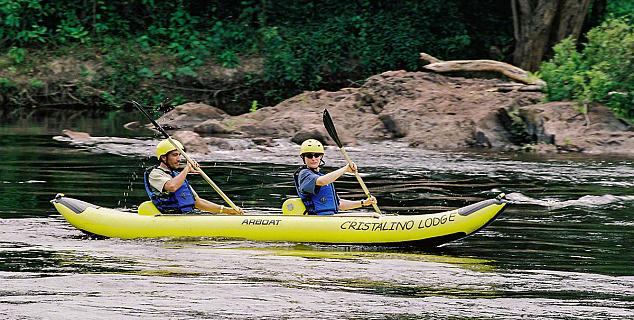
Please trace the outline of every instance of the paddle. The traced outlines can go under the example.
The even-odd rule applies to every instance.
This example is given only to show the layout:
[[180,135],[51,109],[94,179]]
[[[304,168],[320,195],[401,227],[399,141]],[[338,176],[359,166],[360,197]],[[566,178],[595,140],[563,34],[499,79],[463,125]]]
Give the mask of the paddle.
[[[324,125],[327,131],[330,136],[335,142],[342,153],[344,157],[348,164],[352,163],[352,162],[345,149],[339,138],[337,133],[332,119],[326,108],[323,113],[323,119]],[[355,176],[365,194],[368,198],[371,196],[370,193],[358,172],[355,172]],[[381,212],[377,205],[378,204],[373,204],[373,208],[375,209],[376,213],[381,214]]]
[[[131,101],[136,108],[144,114],[151,122],[155,126],[158,131],[162,133],[165,137],[184,157],[189,163],[193,165],[194,161],[179,147],[169,135],[144,109],[138,102],[133,100]],[[227,197],[224,193],[204,172],[199,166],[197,171],[203,178],[222,198],[232,208],[237,212],[240,212],[239,208]]]

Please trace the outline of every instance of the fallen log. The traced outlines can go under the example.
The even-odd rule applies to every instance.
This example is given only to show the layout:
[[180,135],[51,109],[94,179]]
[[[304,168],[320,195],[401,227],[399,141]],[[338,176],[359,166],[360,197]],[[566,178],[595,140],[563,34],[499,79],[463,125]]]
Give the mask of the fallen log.
[[425,69],[440,73],[444,72],[467,71],[490,71],[500,73],[513,80],[530,85],[536,85],[542,88],[545,86],[545,82],[522,69],[503,62],[492,60],[459,60],[443,61],[425,53],[420,53],[421,59],[431,63],[422,67]]

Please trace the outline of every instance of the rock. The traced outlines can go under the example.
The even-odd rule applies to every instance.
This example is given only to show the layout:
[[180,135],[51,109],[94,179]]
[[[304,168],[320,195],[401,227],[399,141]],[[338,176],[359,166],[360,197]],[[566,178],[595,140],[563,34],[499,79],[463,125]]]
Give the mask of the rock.
[[91,139],[91,137],[88,133],[76,131],[74,131],[67,129],[63,129],[61,133],[69,137],[74,140],[79,141],[87,141]]
[[187,153],[191,153],[208,154],[212,152],[209,149],[205,140],[197,133],[192,131],[183,130],[181,131],[177,131],[173,133],[172,137],[177,140],[181,142],[185,148]]
[[561,150],[559,150],[556,146],[552,144],[542,143],[537,143],[539,144],[530,145],[528,146],[529,150],[530,151],[538,153],[556,153]]
[[323,144],[326,145],[329,140],[327,133],[313,127],[313,128],[302,129],[296,133],[291,139],[291,141],[297,144],[301,144],[304,141],[308,139],[315,139],[319,141]]
[[475,125],[473,136],[473,147],[490,148],[503,148],[507,149],[510,141],[510,133],[502,126],[498,110],[491,110],[488,114],[480,119]]
[[156,122],[162,126],[167,125],[174,129],[182,129],[193,130],[194,127],[199,124],[210,119],[220,120],[227,116],[225,112],[218,108],[200,103],[188,103],[178,106],[158,119]]
[[223,124],[218,120],[214,119],[209,119],[193,127],[194,131],[201,134],[224,134],[231,133],[231,131],[228,127]]
[[398,122],[393,119],[391,115],[385,114],[380,114],[379,119],[384,125],[388,132],[392,133],[393,138],[401,138],[406,136],[408,131],[406,127],[405,129],[402,122]]
[[250,142],[243,139],[227,139],[215,137],[210,137],[205,139],[208,143],[217,147],[224,150],[243,150],[252,147],[252,145]]
[[554,135],[546,133],[544,127],[544,119],[541,115],[542,111],[530,108],[524,108],[519,110],[519,115],[526,124],[525,128],[526,132],[526,135],[530,137],[532,142],[551,144],[555,144]]
[[208,137],[210,138],[206,138],[206,140],[209,144],[217,147],[224,150],[229,150],[233,149],[231,144],[228,140],[220,138],[212,137]]
[[595,105],[590,108],[588,115],[591,122],[588,126],[584,116],[580,114],[578,106],[572,102],[550,102],[552,103],[537,104],[520,108],[521,114],[528,114],[539,115],[540,120],[532,122],[542,121],[544,137],[552,136],[552,142],[560,151],[571,152],[580,152],[592,154],[617,154],[634,155],[634,133],[629,125],[616,118],[612,112],[605,106]]
[[[327,132],[323,127],[319,128],[319,127],[313,125],[306,128],[301,129],[295,133],[291,139],[292,142],[299,144],[308,139],[314,139],[319,140],[322,144],[327,145],[335,145],[334,141],[330,138]],[[357,145],[356,139],[345,132],[341,132],[337,131],[338,136],[342,144],[348,146],[353,145]]]
[[[289,139],[298,144],[309,138],[315,138],[329,145],[334,145],[323,125],[322,114],[325,109],[329,110],[343,145],[356,145],[358,140],[378,141],[396,139],[419,148],[445,150],[458,150],[467,148],[524,149],[540,152],[553,152],[616,153],[634,155],[634,141],[630,127],[615,117],[605,106],[591,106],[589,115],[591,125],[585,125],[585,116],[579,116],[578,108],[571,102],[564,102],[543,104],[544,95],[540,92],[528,92],[520,90],[497,90],[508,85],[508,80],[453,77],[429,72],[408,72],[399,70],[386,72],[370,77],[360,88],[345,88],[333,93],[325,90],[303,92],[272,107],[264,107],[256,111],[236,116],[229,116],[215,108],[199,104],[186,104],[178,107],[162,118],[163,124],[195,131],[205,135],[228,133],[238,133],[246,139],[256,139],[267,146],[272,138]],[[231,149],[237,146],[224,146]]]
[[275,146],[275,143],[274,143],[272,138],[270,137],[257,137],[252,139],[253,143],[259,146],[263,146],[270,147]]
[[509,141],[513,143],[518,145],[531,143],[536,142],[535,140],[528,131],[526,121],[520,116],[518,108],[515,104],[507,108],[502,108],[498,109],[498,117],[502,126],[509,134]]
[[485,131],[478,127],[476,127],[474,134],[474,141],[473,145],[480,147],[492,148],[492,144]]

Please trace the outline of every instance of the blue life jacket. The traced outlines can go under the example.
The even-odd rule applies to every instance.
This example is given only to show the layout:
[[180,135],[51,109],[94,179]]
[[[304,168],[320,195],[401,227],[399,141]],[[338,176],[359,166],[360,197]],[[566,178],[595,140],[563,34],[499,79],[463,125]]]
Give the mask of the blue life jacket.
[[[303,166],[294,172],[294,181],[296,190],[298,195],[302,200],[307,209],[309,215],[330,215],[338,213],[339,201],[333,183],[318,187],[318,192],[314,194],[308,194],[301,192],[299,184],[299,174],[303,169],[311,170],[305,166]],[[320,172],[316,172],[317,175],[322,176],[325,175]]]
[[[159,191],[153,192],[149,182],[149,175],[152,170],[159,167],[158,166],[154,166],[145,171],[144,176],[144,183],[146,191],[151,200],[161,213],[172,214],[181,214],[193,211],[195,204],[195,199],[187,180],[184,181],[180,188],[179,188],[174,192],[166,193]],[[176,171],[170,171],[170,175],[173,177],[177,176],[180,172]]]

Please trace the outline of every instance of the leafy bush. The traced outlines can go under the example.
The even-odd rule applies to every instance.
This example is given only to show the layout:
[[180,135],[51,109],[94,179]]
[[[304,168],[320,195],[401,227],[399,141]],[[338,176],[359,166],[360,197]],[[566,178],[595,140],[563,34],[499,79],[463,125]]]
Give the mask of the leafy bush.
[[551,60],[542,64],[540,71],[543,79],[547,84],[546,94],[549,101],[567,100],[573,100],[578,102],[581,107],[594,102],[606,104],[617,114],[630,119],[634,119],[634,27],[621,19],[610,19],[600,26],[593,29],[587,34],[588,42],[579,53],[572,39],[565,39],[554,47],[555,55]]
[[[287,89],[298,88],[311,90],[349,85],[350,80],[360,80],[378,72],[397,69],[416,70],[421,66],[419,55],[422,51],[447,59],[459,57],[470,45],[472,36],[468,34],[467,25],[459,18],[463,15],[457,2],[430,1],[377,2],[365,1],[351,2],[321,1],[319,7],[287,4],[286,10],[278,10],[266,17],[272,26],[260,29],[265,57],[265,76],[270,85]],[[294,22],[299,17],[303,17],[303,21]]]
[[9,79],[8,78],[0,77],[0,91],[7,91],[10,89],[11,89],[15,88],[15,84]]
[[607,6],[606,11],[608,15],[613,18],[619,18],[626,19],[630,21],[634,20],[634,0],[612,0],[607,2]]
[[15,64],[21,64],[24,62],[27,55],[27,51],[23,48],[19,48],[13,47],[8,50],[7,55]]

